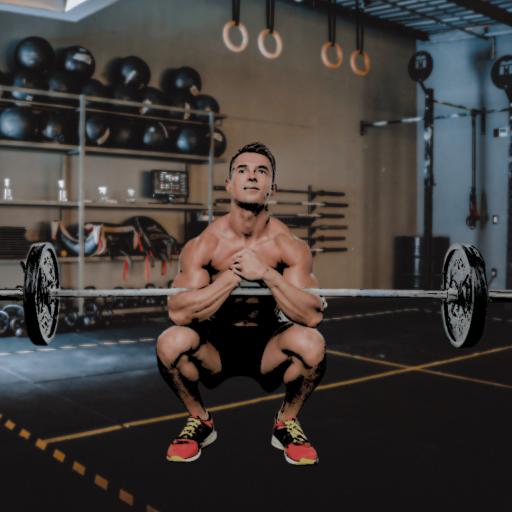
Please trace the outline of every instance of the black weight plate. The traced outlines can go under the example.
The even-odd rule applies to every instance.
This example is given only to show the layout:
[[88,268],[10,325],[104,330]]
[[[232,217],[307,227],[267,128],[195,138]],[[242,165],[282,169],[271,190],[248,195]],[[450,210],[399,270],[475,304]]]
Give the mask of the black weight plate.
[[505,55],[496,61],[493,65],[491,71],[491,78],[495,86],[501,89],[511,88],[512,84],[512,55]]
[[413,55],[409,61],[408,68],[408,72],[411,79],[417,82],[422,82],[426,80],[431,74],[433,69],[433,61],[432,57],[428,52],[424,51],[419,51]]
[[454,244],[449,249],[446,254],[443,266],[443,289],[447,290],[452,288],[458,290],[458,296],[456,300],[443,300],[442,305],[443,324],[450,343],[457,348],[470,347],[475,345],[481,338],[485,324],[486,311],[488,300],[488,294],[484,260],[476,247],[466,244]]
[[10,321],[9,316],[5,311],[0,310],[0,335],[5,335],[9,329],[9,325]]
[[24,295],[24,303],[25,319],[28,335],[33,343],[37,345],[46,345],[50,343],[56,331],[58,321],[59,303],[59,298],[50,296],[50,290],[59,288],[59,273],[57,257],[53,246],[47,243],[32,244],[25,262]]

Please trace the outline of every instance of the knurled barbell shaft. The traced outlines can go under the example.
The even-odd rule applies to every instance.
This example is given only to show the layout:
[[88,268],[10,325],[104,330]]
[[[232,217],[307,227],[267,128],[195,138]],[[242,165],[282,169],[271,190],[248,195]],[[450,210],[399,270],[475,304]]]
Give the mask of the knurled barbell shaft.
[[[372,289],[332,289],[310,288],[304,290],[311,293],[326,297],[363,297],[386,298],[400,297],[401,298],[423,298],[447,300],[450,299],[457,299],[457,290],[394,290]],[[172,295],[191,290],[184,288],[145,288],[143,289],[109,289],[55,290],[50,291],[51,295],[63,298],[67,297],[76,298],[113,297],[165,296]],[[269,288],[248,287],[242,288],[235,288],[230,295],[247,295],[251,296],[272,295]]]

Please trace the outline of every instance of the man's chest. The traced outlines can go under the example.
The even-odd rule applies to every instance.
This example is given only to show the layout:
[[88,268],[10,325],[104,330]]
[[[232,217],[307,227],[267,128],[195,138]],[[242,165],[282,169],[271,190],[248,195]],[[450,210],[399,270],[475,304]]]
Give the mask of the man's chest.
[[229,242],[222,242],[218,244],[212,255],[210,264],[216,271],[221,272],[227,270],[230,266],[234,255],[239,252],[245,249],[252,249],[255,253],[262,263],[275,269],[283,260],[282,251],[275,240],[271,239],[260,242],[251,244],[245,244],[242,242],[233,243]]

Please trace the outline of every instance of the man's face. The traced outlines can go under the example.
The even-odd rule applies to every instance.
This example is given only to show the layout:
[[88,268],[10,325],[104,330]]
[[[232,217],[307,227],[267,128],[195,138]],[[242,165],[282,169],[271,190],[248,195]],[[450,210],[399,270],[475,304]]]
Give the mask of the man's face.
[[266,156],[256,153],[242,153],[234,160],[231,171],[230,177],[226,181],[226,189],[233,200],[243,203],[251,203],[264,204],[273,193],[275,188],[272,182],[272,169],[271,164]]

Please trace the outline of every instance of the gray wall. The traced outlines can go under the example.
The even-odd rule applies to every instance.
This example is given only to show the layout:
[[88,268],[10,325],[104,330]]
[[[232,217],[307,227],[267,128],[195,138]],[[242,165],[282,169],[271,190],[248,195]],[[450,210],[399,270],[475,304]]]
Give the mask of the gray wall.
[[[270,62],[258,53],[255,37],[264,26],[264,2],[247,0],[242,3],[242,18],[250,33],[250,46],[243,54],[233,54],[224,47],[221,38],[222,27],[231,15],[230,2],[199,0],[121,0],[78,24],[72,24],[3,13],[0,35],[0,55],[16,39],[35,34],[45,37],[56,47],[79,44],[91,49],[97,60],[97,77],[101,77],[107,63],[112,57],[136,54],[147,61],[153,73],[152,85],[157,85],[160,73],[164,68],[191,65],[202,73],[204,92],[215,95],[228,118],[223,125],[229,141],[226,157],[247,141],[260,140],[272,147],[278,161],[278,187],[304,188],[310,183],[313,187],[345,191],[350,207],[347,212],[349,253],[320,254],[315,260],[315,270],[322,286],[350,287],[391,286],[393,237],[398,234],[413,234],[416,226],[416,175],[413,169],[416,162],[415,133],[408,131],[390,130],[370,133],[365,137],[359,136],[359,121],[407,114],[415,109],[416,90],[404,71],[415,46],[413,41],[371,29],[367,30],[366,47],[372,58],[372,72],[365,78],[356,77],[349,68],[348,58],[354,47],[354,26],[339,19],[338,38],[345,48],[345,64],[336,72],[326,69],[320,61],[320,46],[326,39],[327,20],[323,15],[282,3],[277,3],[276,28],[284,38],[284,52],[280,59]],[[62,163],[61,157],[0,151],[0,176],[12,176],[17,197],[53,198]],[[87,197],[94,197],[96,185],[111,182],[113,196],[122,197],[128,184],[136,182],[139,170],[155,168],[155,162],[101,158],[94,157],[87,160]],[[37,236],[37,221],[58,215],[58,211],[17,211],[0,209],[3,224],[32,224],[31,235]],[[85,282],[104,286],[120,280],[121,265],[87,264]],[[206,166],[191,166],[192,201],[206,201]],[[183,219],[180,215],[155,213],[154,217],[180,235]],[[0,265],[0,277],[5,286],[15,284],[21,277],[15,265]],[[137,263],[129,285],[143,286],[143,266]],[[226,174],[226,163],[215,167],[215,183],[222,183]],[[86,217],[106,220],[105,213],[88,212]],[[108,217],[114,221],[127,217],[124,211]],[[154,271],[152,278],[156,283],[166,282]]]
[[[481,190],[485,189],[487,197],[489,221],[484,227],[480,222],[474,231],[467,227],[465,221],[469,211],[469,196],[471,184],[471,118],[435,121],[435,149],[434,162],[436,183],[434,194],[434,218],[433,229],[435,234],[451,236],[451,242],[472,243],[481,250],[486,261],[488,278],[491,268],[497,268],[498,274],[491,286],[498,288],[505,287],[506,256],[507,191],[508,173],[507,168],[508,138],[494,138],[493,128],[509,125],[506,113],[488,115],[486,135],[478,131],[477,184],[479,207]],[[493,62],[490,43],[475,38],[451,42],[420,44],[417,49],[424,49],[432,54],[434,61],[434,70],[426,85],[433,88],[437,99],[448,101],[474,108],[490,108],[507,107],[507,98],[504,92],[493,85],[490,78],[490,72]],[[423,230],[423,179],[422,174],[423,146],[420,142],[417,147],[418,155],[418,232]],[[512,53],[512,35],[497,37],[497,58]],[[418,89],[418,112],[423,112],[424,94]],[[436,114],[452,113],[456,110],[437,105]],[[493,214],[499,215],[499,223],[493,225],[490,220]],[[421,127],[418,127],[418,136],[421,141]]]

